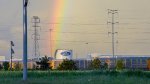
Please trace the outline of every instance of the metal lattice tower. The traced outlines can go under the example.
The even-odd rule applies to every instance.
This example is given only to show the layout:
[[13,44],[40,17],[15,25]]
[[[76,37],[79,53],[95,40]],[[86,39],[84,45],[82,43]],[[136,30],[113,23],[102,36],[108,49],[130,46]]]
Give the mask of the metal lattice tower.
[[113,60],[114,64],[115,65],[116,65],[116,61],[115,50],[115,43],[118,42],[115,37],[116,36],[114,35],[119,33],[115,31],[115,24],[118,24],[120,22],[115,21],[116,14],[118,14],[118,10],[112,10],[108,9],[108,17],[111,13],[111,21],[108,21],[107,24],[111,24],[112,31],[107,33],[110,34],[111,34],[112,38],[112,54],[113,58],[114,62]]
[[35,57],[39,57],[40,56],[39,45],[40,36],[39,31],[40,26],[38,25],[40,22],[40,18],[37,16],[33,16],[32,21],[34,29],[34,33],[32,35],[33,42],[34,44],[34,49],[33,47],[34,52],[33,56]]

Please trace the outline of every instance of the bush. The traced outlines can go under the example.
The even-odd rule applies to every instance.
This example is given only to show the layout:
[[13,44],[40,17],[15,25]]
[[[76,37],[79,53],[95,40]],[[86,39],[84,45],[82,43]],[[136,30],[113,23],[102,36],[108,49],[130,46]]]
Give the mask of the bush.
[[57,69],[60,70],[77,70],[77,68],[75,62],[72,60],[64,59],[66,60],[62,60],[64,61],[60,64],[59,65]]
[[97,70],[101,68],[101,62],[98,58],[94,58],[96,59],[92,60],[91,64],[91,68]]
[[36,70],[37,66],[36,68],[36,64],[33,64],[33,69],[31,70]]
[[4,69],[3,68],[3,67],[0,63],[0,70]]
[[124,67],[123,60],[117,60],[116,69],[119,70],[123,70]]
[[101,69],[105,70],[108,69],[108,65],[105,61],[105,63],[99,66],[101,66]]
[[44,57],[43,56],[41,60],[36,62],[36,64],[40,66],[39,69],[41,70],[45,70],[52,69],[52,67],[50,67],[50,65],[49,60],[47,56]]
[[9,70],[9,62],[3,62],[4,71],[5,70]]
[[147,67],[149,71],[150,69],[150,58],[148,58],[147,61]]
[[17,70],[21,70],[21,64],[18,62],[14,64],[14,70],[19,71]]

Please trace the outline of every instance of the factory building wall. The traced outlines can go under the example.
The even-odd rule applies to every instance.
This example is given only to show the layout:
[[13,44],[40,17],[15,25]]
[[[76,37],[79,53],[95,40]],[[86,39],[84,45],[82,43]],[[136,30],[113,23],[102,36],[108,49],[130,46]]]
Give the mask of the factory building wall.
[[[146,70],[148,66],[147,63],[147,61],[149,57],[119,57],[121,58],[117,58],[117,60],[123,60],[124,64],[124,67],[127,69],[141,69]],[[75,62],[78,69],[81,70],[86,70],[90,68],[91,60],[83,59],[74,59]],[[114,66],[113,61],[113,59],[111,58],[99,58],[101,62],[102,63],[106,62],[107,63],[109,68],[112,68],[113,64]],[[57,69],[57,68],[59,65],[60,64],[64,61],[62,60],[51,60],[49,61],[51,65],[49,66],[52,66],[52,69]],[[35,69],[35,68],[37,65],[35,61],[28,61],[28,69]],[[14,68],[14,64],[19,62],[21,64],[21,68],[23,68],[23,66],[22,61],[13,61],[13,66]],[[1,66],[2,65],[4,61],[0,61]]]
[[[89,68],[91,61],[92,60],[74,60],[75,63],[78,69],[82,70],[86,69],[90,69]],[[51,63],[52,69],[57,69],[57,68],[59,65],[60,64],[64,61],[62,60],[53,60],[49,63]]]

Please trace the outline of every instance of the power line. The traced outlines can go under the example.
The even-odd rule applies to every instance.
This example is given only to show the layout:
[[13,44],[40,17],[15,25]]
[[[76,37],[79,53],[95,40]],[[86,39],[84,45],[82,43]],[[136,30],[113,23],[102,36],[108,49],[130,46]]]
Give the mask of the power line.
[[[60,31],[62,32],[55,31],[51,31],[54,32],[61,33],[65,33],[78,34],[106,34],[104,33],[92,32],[74,32],[68,31],[69,32]],[[50,32],[48,31],[40,31],[43,32]]]
[[43,23],[41,24],[54,25],[105,25],[107,24],[94,23],[55,23],[51,22],[53,23]]
[[[69,41],[65,40],[50,40],[52,41],[56,41],[69,42],[84,42],[84,43],[88,41],[78,41],[70,40],[71,41],[67,40]],[[94,41],[94,42],[89,41],[87,42],[90,43],[100,43],[98,41]],[[48,40],[46,39],[39,39],[42,40]]]

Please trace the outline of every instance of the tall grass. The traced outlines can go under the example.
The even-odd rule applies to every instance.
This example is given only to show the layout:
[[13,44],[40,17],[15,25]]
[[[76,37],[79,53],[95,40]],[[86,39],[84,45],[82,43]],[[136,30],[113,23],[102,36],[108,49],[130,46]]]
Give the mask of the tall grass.
[[150,79],[149,81],[150,76],[150,72],[136,71],[29,71],[28,74],[28,80],[26,81],[22,81],[22,72],[20,71],[11,71],[13,72],[7,71],[0,71],[0,84],[150,84]]

